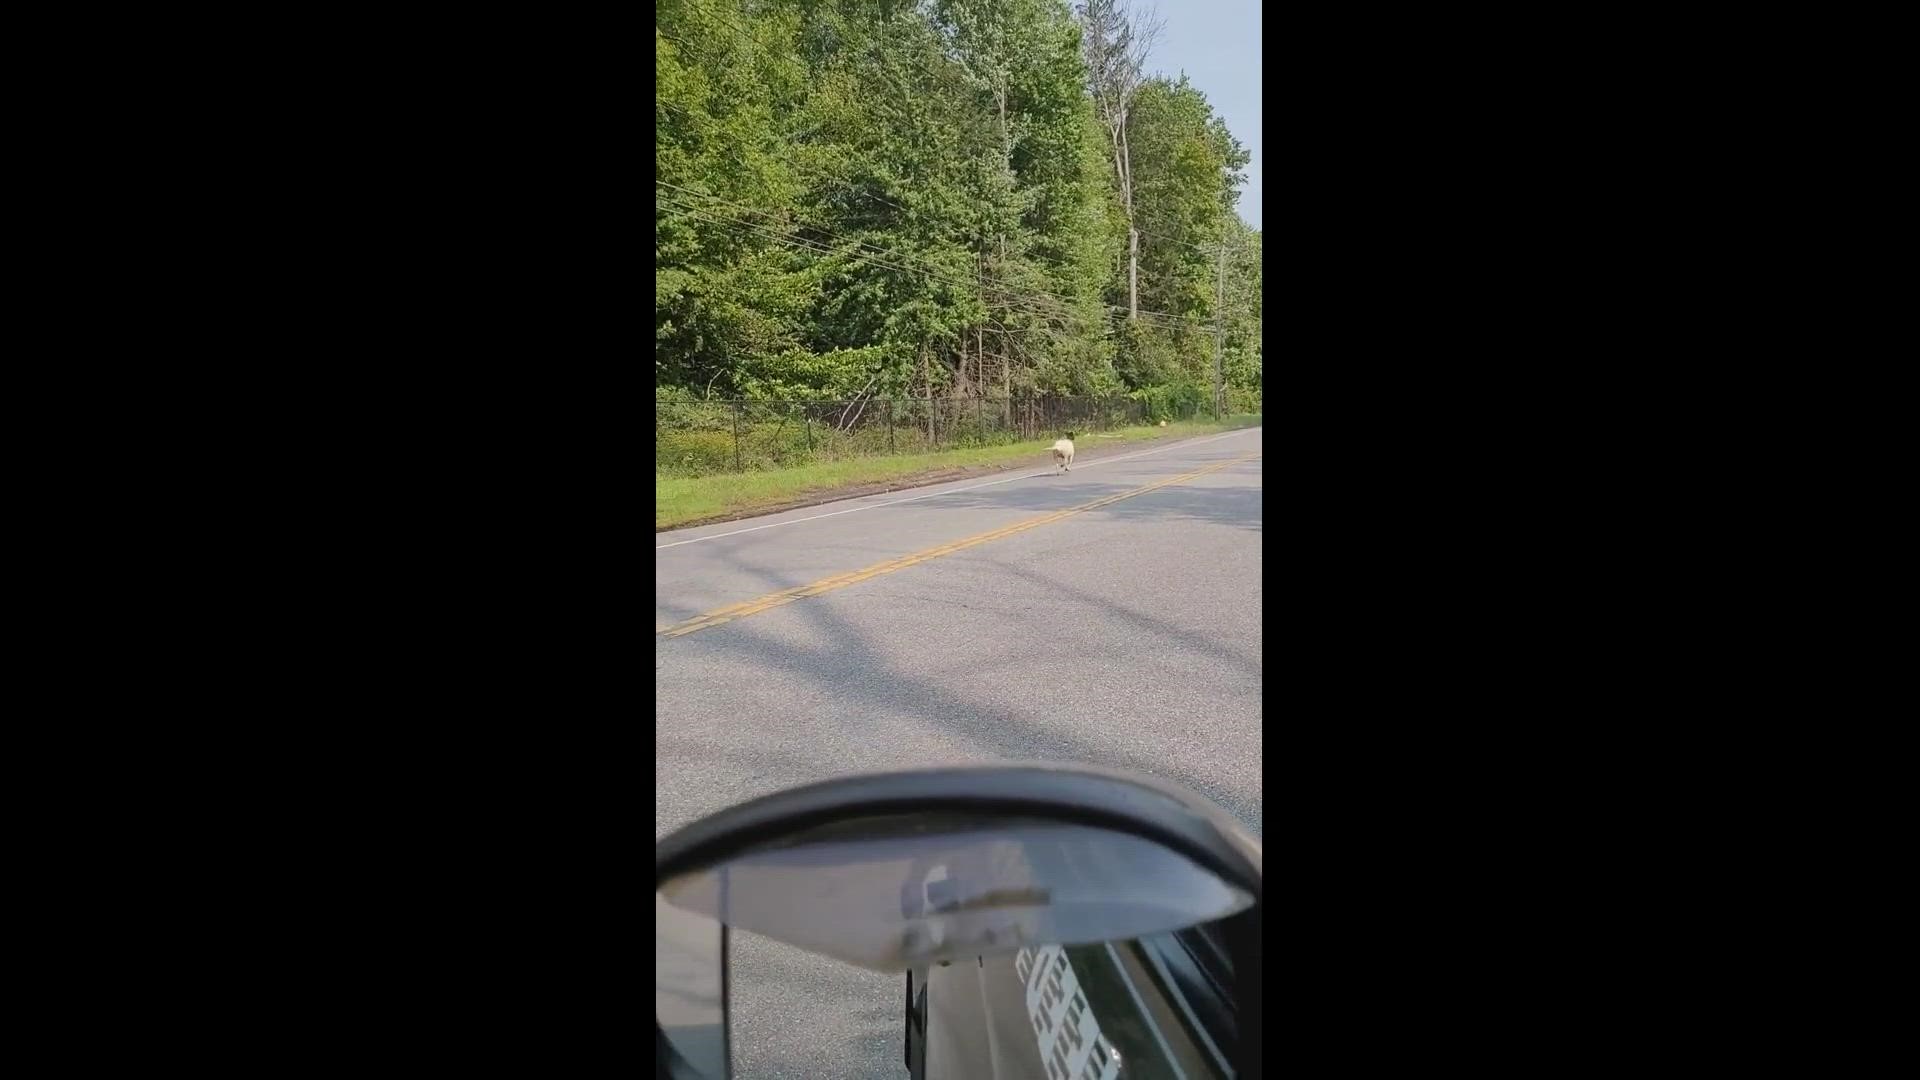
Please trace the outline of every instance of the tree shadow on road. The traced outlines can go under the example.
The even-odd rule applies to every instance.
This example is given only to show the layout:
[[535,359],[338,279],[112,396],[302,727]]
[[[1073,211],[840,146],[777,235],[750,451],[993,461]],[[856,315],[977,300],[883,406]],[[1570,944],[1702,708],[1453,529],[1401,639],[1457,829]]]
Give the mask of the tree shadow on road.
[[1011,563],[1003,563],[998,569],[1030,583],[1035,590],[1097,608],[1104,614],[1161,639],[1178,649],[1219,660],[1244,672],[1257,682],[1264,676],[1259,656],[1249,657],[1222,644],[1216,636],[1179,627],[1165,620],[1136,611],[1121,604]]
[[[1216,801],[1260,836],[1261,776],[1257,758],[1241,776],[1197,775],[1163,747],[1145,751],[1064,726],[1035,708],[970,694],[941,680],[953,674],[917,670],[897,660],[886,628],[856,624],[838,605],[852,593],[802,599],[766,614],[674,639],[656,639],[657,664],[673,665],[675,654],[694,657],[745,680],[779,674],[805,682],[812,702],[851,701],[871,723],[923,729],[935,744],[956,747],[971,761],[1053,760],[1123,768],[1171,779]],[[767,943],[741,948],[736,992],[743,1003],[762,1005],[769,1020],[736,1032],[735,1060],[754,1075],[825,1076],[897,1063],[900,1037],[897,984]],[[732,801],[744,789],[756,794],[867,770],[952,764],[955,760],[906,760],[868,730],[834,731],[835,738],[816,741],[790,716],[738,715],[702,721],[715,738],[692,737],[672,730],[676,717],[656,717],[656,751],[676,775],[687,775],[694,804],[723,797],[698,793],[707,777],[726,775],[729,783],[705,787]],[[1020,566],[1003,566],[1025,593],[1051,605],[1089,605],[1166,645],[1160,658],[1192,655],[1231,665],[1258,681],[1259,663],[1212,640]],[[730,565],[773,592],[783,580],[770,569],[730,552]],[[721,808],[688,804],[671,809],[678,818]],[[1028,632],[1015,615],[1003,615],[1010,631]],[[1176,504],[1159,508],[1160,514],[1199,512]],[[925,613],[904,606],[902,617],[925,622]],[[710,671],[702,688],[717,686]]]
[[[803,645],[777,639],[750,618],[665,643],[670,646],[686,644],[726,659],[745,674],[770,666],[837,694],[846,694],[853,674],[858,673],[858,700],[863,708],[880,710],[933,728],[940,735],[967,745],[984,760],[1059,760],[1138,770],[1177,781],[1217,801],[1259,835],[1260,786],[1236,784],[1229,778],[1194,775],[1162,755],[1129,752],[1115,744],[1068,730],[1043,715],[1027,715],[1002,703],[969,700],[939,682],[893,663],[860,629],[837,612],[829,596],[799,600],[780,609],[812,625],[818,645]],[[1068,589],[1031,573],[1016,570],[1025,580],[1064,591],[1181,646],[1230,662],[1258,679],[1259,665],[1176,627],[1170,627],[1096,596]],[[800,776],[788,783],[802,783],[872,768],[902,767],[910,763],[871,765],[856,758],[823,775],[807,768],[785,770]],[[731,560],[737,569],[771,583],[774,575],[735,556]],[[687,745],[675,749],[703,752],[701,746]],[[882,757],[885,747],[872,747],[874,758]]]
[[[1221,525],[1261,532],[1263,528],[1263,491],[1257,473],[1252,477],[1256,482],[1250,486],[1184,483],[1169,485],[1086,512],[1118,520],[1181,520]],[[1054,512],[1134,490],[1143,485],[1124,483],[1087,483],[1067,474],[1059,487],[1046,487],[1042,479],[999,488],[942,495],[919,504],[930,509],[978,511],[1026,511],[1036,514]],[[1237,479],[1248,475],[1237,470],[1259,463],[1253,461],[1198,480],[1204,481],[1221,477]]]

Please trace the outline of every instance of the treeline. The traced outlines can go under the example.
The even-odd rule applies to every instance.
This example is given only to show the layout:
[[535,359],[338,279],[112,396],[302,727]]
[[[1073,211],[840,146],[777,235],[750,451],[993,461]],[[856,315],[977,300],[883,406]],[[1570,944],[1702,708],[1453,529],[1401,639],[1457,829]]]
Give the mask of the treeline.
[[656,385],[661,396],[724,397],[999,396],[1012,392],[1139,396],[1172,405],[1213,396],[1217,311],[1224,326],[1224,373],[1234,407],[1257,400],[1260,381],[1260,236],[1233,213],[1248,155],[1190,83],[1145,74],[1152,29],[1112,0],[1070,6],[1063,0],[660,0],[656,18]]

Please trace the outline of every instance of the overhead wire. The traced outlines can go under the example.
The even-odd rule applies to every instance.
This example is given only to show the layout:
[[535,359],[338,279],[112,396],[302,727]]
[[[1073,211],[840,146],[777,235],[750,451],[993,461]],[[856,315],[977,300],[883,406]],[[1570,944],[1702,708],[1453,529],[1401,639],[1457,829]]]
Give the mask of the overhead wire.
[[[860,252],[838,249],[818,241],[787,235],[778,230],[710,212],[710,208],[699,207],[670,196],[662,196],[671,206],[700,220],[745,228],[764,235],[776,242],[797,250],[831,256],[838,256],[904,273],[915,273],[964,289],[975,289],[979,283],[948,277],[924,268],[883,260]],[[1009,293],[999,307],[1032,315],[1047,316],[1076,321],[1083,317],[1069,305],[1052,307]]]
[[[930,266],[935,265],[923,256],[903,253],[843,236],[818,223],[802,222],[805,227],[814,229],[835,240],[871,251],[894,262],[882,262],[876,258],[868,260],[892,269],[908,272],[917,272],[960,288],[972,289],[979,287],[979,283],[951,277],[941,272],[897,265],[896,263],[923,262]],[[755,215],[771,215],[776,212],[756,208],[691,188],[665,181],[655,181],[659,185],[692,194]],[[1188,327],[1184,316],[1144,309],[1137,313],[1146,321],[1169,327]],[[1070,308],[1084,301],[1042,289],[1028,288],[1023,291],[1031,295],[1051,299]],[[1112,312],[1127,312],[1127,308],[1121,305],[1101,304],[1103,309]],[[669,202],[684,209],[693,205],[668,195]],[[749,225],[764,233],[771,230]]]

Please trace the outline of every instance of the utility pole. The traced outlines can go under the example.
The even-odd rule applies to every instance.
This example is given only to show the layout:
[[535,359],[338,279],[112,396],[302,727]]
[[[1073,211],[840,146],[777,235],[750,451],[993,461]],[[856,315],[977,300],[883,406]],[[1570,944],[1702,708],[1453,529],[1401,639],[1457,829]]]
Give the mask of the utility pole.
[[1214,400],[1216,415],[1224,415],[1223,357],[1224,339],[1224,282],[1227,248],[1224,235],[1221,240],[1218,276],[1218,287],[1216,307],[1216,351]]

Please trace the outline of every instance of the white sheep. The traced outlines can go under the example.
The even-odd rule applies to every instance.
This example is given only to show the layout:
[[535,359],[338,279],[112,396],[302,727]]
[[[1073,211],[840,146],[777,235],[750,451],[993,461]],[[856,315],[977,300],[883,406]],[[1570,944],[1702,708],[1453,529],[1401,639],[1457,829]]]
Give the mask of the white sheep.
[[1073,432],[1068,432],[1066,437],[1056,441],[1051,450],[1053,460],[1060,465],[1062,472],[1070,471],[1070,467],[1074,456]]

